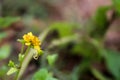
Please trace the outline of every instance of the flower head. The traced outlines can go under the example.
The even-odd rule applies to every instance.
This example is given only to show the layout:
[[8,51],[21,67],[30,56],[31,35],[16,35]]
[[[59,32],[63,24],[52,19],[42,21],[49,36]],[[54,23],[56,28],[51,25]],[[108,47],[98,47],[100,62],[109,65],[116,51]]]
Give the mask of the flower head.
[[32,32],[30,32],[28,33],[23,36],[23,40],[25,41],[25,45],[28,46],[32,46],[36,51],[37,49],[38,54],[39,53],[42,51],[40,47],[41,43],[39,39],[39,38],[32,34]]
[[25,40],[25,45],[29,46],[32,45],[32,42],[34,38],[34,34],[33,36],[32,32],[30,32],[26,34],[23,36],[24,42]]

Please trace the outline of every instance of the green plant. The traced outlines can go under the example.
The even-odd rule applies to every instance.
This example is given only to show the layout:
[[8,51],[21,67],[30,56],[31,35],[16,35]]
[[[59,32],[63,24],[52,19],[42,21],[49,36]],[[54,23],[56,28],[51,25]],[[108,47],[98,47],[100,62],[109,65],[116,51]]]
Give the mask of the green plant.
[[[24,71],[27,66],[28,65],[26,65],[29,61],[28,57],[29,58],[28,56],[33,56],[35,60],[36,59],[37,59],[40,54],[41,56],[42,50],[40,49],[40,45],[41,43],[38,38],[39,37],[34,36],[31,32],[29,33],[24,35],[23,38],[24,39],[18,39],[18,41],[22,43],[21,53],[20,51],[18,58],[19,56],[18,61],[19,59],[19,64],[15,64],[13,61],[9,61],[8,67],[9,65],[11,67],[7,74],[8,75],[13,74],[11,73],[17,72],[16,79],[17,80],[19,80],[21,77]],[[30,50],[31,47],[34,51],[34,53],[30,54],[28,54]],[[25,52],[24,51],[24,45],[28,46]]]

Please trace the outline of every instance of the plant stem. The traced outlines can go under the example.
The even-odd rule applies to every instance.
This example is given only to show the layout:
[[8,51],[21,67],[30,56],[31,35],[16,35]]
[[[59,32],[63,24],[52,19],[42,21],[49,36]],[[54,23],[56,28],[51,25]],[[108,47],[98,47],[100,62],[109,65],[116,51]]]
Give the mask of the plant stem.
[[24,69],[23,69],[25,64],[23,64],[26,59],[26,58],[28,55],[29,49],[30,51],[30,45],[26,50],[25,54],[24,59],[21,63],[20,66],[20,70],[18,70],[18,72],[16,76],[16,79],[14,80],[19,80],[22,75],[24,71]]
[[[28,50],[31,48],[28,48],[25,53],[24,60],[21,62],[20,67],[21,67],[17,74],[17,75],[15,80],[20,80],[21,77],[28,65],[33,56],[33,53],[36,51],[34,49]],[[39,35],[39,37],[42,43],[46,37],[48,33],[51,29],[49,28],[47,29],[46,30],[42,32],[43,33]]]

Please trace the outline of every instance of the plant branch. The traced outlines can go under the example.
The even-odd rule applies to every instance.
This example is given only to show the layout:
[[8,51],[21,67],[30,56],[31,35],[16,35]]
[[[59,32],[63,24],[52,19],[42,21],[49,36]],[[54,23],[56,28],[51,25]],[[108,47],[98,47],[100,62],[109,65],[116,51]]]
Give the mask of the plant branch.
[[[21,77],[24,71],[24,68],[26,65],[24,62],[28,63],[28,62],[26,62],[26,58],[27,58],[27,56],[29,56],[28,52],[29,52],[30,49],[30,47],[27,48],[26,52],[25,52],[24,60],[20,63],[20,70],[19,69],[17,75],[16,75],[16,80],[19,80],[20,77]],[[27,65],[29,65],[27,64]]]
[[[31,50],[26,50],[24,59],[21,64],[20,66],[21,66],[20,70],[19,70],[17,75],[16,80],[20,80],[20,79],[22,76],[27,67],[33,56],[33,53],[36,51],[33,49],[29,49]],[[50,28],[46,29],[46,30],[42,32],[43,33],[39,35],[39,37],[41,41],[42,42],[43,42],[47,35],[50,30]]]

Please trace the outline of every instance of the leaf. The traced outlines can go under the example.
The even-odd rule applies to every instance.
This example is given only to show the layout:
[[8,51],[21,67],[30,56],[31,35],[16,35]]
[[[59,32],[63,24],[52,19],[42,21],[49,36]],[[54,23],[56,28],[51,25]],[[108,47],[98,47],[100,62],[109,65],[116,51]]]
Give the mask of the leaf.
[[46,80],[59,80],[50,76],[48,76]]
[[103,56],[105,60],[106,65],[110,73],[112,73],[112,74],[116,79],[114,80],[120,80],[120,76],[119,78],[120,74],[120,62],[119,64],[120,58],[120,53],[116,51],[110,50],[108,50],[100,46],[100,45],[97,41],[93,41],[94,43],[93,44],[95,45],[99,52],[101,56]]
[[80,42],[75,45],[71,50],[74,54],[79,54],[83,56],[84,57],[88,57],[90,60],[90,58],[93,59],[98,57],[96,47],[91,43],[85,40],[84,40]]
[[1,25],[0,29],[8,27],[13,23],[21,19],[18,17],[1,17],[0,20],[0,27]]
[[110,72],[115,76],[116,80],[120,80],[120,61],[119,63],[120,59],[120,53],[116,52],[117,51],[106,50],[107,56],[105,56],[106,64]]
[[116,12],[120,15],[120,0],[112,0],[113,4],[114,7]]
[[10,75],[18,71],[18,69],[16,68],[12,68],[14,67],[10,68],[8,72],[7,71],[7,75]]
[[[103,36],[103,35],[107,29],[108,20],[107,19],[107,11],[111,8],[108,6],[104,6],[99,8],[98,9],[95,14],[95,16],[93,16],[93,20],[92,20],[91,24],[92,30],[91,28],[92,33],[91,31],[91,36],[96,37]],[[90,27],[90,26],[89,25],[89,27]]]
[[119,78],[120,74],[120,62],[119,64],[120,58],[120,53],[116,51],[110,50],[108,50],[100,46],[100,44],[96,41],[94,39],[93,43],[96,47],[98,50],[100,55],[104,57],[106,64],[107,67],[110,73],[114,74],[113,75],[116,79],[114,80],[120,80],[120,76]]
[[100,27],[104,27],[107,21],[107,16],[106,15],[107,11],[111,8],[107,6],[105,6],[98,8],[98,10],[96,12],[95,17],[94,15],[94,20],[97,26],[98,25]]
[[50,66],[53,66],[58,56],[57,54],[51,54],[53,55],[48,55],[47,58],[48,62]]
[[59,80],[57,79],[52,77],[52,75],[48,73],[48,70],[44,68],[41,69],[35,73],[32,79],[33,80]]
[[34,74],[33,79],[34,80],[46,80],[48,75],[48,71],[45,69],[40,69],[39,71]]
[[55,22],[57,23],[52,23],[54,24],[50,25],[51,29],[56,30],[57,30],[61,38],[62,37],[73,35],[73,30],[75,26],[75,25],[69,23],[61,22]]
[[14,62],[10,60],[8,64],[9,67],[15,67],[15,63]]
[[24,54],[19,54],[18,57],[19,57],[19,61],[22,62],[24,58]]
[[8,57],[9,57],[11,50],[11,46],[8,44],[4,45],[0,48],[0,60],[5,59]]
[[21,43],[25,43],[26,42],[22,39],[17,39],[17,41]]
[[0,69],[0,77],[1,77],[5,76],[8,69],[6,66],[1,66]]
[[91,70],[94,76],[99,80],[110,80],[108,79],[101,74],[97,69],[92,68]]

